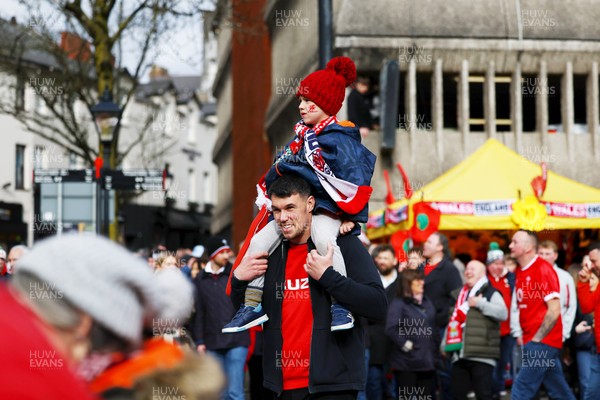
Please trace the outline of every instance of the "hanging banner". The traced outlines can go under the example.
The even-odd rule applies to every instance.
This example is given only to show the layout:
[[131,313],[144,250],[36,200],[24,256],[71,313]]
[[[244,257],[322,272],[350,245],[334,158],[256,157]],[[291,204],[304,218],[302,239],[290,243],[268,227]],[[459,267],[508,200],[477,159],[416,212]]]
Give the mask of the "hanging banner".
[[408,219],[408,206],[404,206],[397,209],[385,208],[385,224],[395,224],[404,221]]

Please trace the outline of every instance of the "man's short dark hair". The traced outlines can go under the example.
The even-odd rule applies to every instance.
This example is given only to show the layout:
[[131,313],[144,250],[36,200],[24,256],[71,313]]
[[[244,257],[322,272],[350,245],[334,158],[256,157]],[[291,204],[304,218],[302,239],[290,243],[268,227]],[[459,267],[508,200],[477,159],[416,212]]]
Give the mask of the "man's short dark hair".
[[396,257],[396,253],[394,247],[389,244],[381,244],[374,248],[372,252],[372,256],[373,258],[377,257],[380,253],[387,251],[391,252],[394,257]]
[[533,231],[522,229],[518,230],[525,233],[526,233],[532,242],[536,251],[537,251],[539,240],[537,234]]
[[593,241],[588,247],[588,253],[594,250],[596,250],[600,251],[600,241]]
[[311,196],[311,188],[308,182],[299,176],[291,174],[283,175],[275,180],[270,186],[267,191],[268,196],[270,199],[273,195],[280,198],[286,198],[296,194],[305,197]]

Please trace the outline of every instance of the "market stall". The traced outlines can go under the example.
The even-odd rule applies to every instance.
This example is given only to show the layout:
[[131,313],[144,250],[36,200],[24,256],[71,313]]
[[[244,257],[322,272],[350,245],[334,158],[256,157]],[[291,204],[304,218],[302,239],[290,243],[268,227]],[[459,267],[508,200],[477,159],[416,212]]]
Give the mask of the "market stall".
[[422,237],[435,230],[506,230],[527,229],[536,231],[574,229],[600,228],[600,190],[567,178],[546,169],[545,165],[535,164],[494,139],[490,139],[469,157],[416,192],[412,196],[393,203],[382,209],[370,212],[366,235],[371,239],[388,237],[400,230]]

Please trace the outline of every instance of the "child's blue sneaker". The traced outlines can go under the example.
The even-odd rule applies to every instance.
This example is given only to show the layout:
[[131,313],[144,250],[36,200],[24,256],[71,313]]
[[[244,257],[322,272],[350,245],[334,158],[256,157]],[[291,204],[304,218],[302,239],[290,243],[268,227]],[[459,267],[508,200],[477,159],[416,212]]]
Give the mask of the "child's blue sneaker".
[[354,327],[354,318],[352,314],[348,309],[341,305],[336,303],[337,304],[332,304],[331,309],[332,318],[331,327],[331,331],[345,330],[350,329]]
[[240,332],[261,324],[269,319],[259,303],[258,307],[246,306],[242,304],[240,308],[236,313],[230,323],[229,323],[222,329],[222,333],[231,333]]

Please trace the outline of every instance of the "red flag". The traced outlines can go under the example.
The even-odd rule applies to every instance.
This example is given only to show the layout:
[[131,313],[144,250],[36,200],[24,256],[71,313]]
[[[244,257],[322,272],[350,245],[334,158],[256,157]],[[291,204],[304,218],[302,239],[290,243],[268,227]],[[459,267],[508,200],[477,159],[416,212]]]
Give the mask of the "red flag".
[[393,194],[388,171],[384,170],[383,172],[386,185],[387,189],[387,194],[385,198],[385,201],[387,205],[389,205],[395,202],[396,200]]
[[398,261],[401,262],[407,261],[408,250],[413,247],[413,242],[411,238],[411,234],[410,230],[401,230],[396,232],[392,235],[390,239],[390,243],[395,250]]
[[404,186],[405,196],[408,200],[412,197],[413,193],[412,186],[411,188],[410,182],[406,173],[401,164],[398,161],[397,166],[397,167],[402,177]]
[[440,211],[431,207],[428,203],[422,202],[418,202],[412,206],[414,221],[413,219],[412,236],[416,242],[425,242],[430,235],[438,230],[440,219]]
[[547,167],[545,162],[542,162],[541,165],[542,172],[541,176],[537,176],[531,181],[531,185],[533,189],[535,195],[539,200],[545,191],[547,182]]

